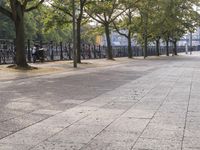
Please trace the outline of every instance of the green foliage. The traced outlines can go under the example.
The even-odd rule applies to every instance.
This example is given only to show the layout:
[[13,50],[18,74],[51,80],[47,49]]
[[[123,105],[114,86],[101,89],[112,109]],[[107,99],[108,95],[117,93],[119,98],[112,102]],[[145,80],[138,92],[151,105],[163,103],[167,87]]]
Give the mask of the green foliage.
[[200,2],[197,0],[166,0],[168,1],[161,0],[163,1],[160,0],[160,6],[162,10],[161,16],[160,17],[162,20],[161,25],[162,23],[162,26],[161,35],[164,39],[169,38],[172,40],[177,39],[175,40],[179,40],[185,33],[189,32],[193,32],[197,26],[197,22],[198,18],[197,17],[198,13],[194,10],[194,6],[199,4]]
[[90,43],[96,43],[96,37],[100,35],[103,35],[104,34],[104,30],[101,26],[97,27],[92,27],[91,25],[85,24],[87,25],[82,26],[81,38],[83,42]]
[[[0,39],[4,39],[2,38],[9,39],[14,39],[15,35],[14,29],[14,25],[12,21],[8,17],[1,13],[0,14]],[[7,8],[7,4],[5,0],[3,0],[0,2],[0,6]]]
[[14,26],[13,22],[7,17],[1,14],[0,15],[0,39],[14,39],[15,35]]
[[69,17],[59,11],[54,10],[52,7],[47,6],[43,6],[35,17],[37,24],[38,29],[37,34],[37,36],[38,40],[53,41],[57,42],[64,41],[70,41],[71,35],[71,25],[68,23]]
[[125,11],[121,9],[121,5],[122,6],[118,1],[118,0],[109,0],[105,1],[91,1],[87,6],[86,11],[87,13],[92,19],[101,24],[110,24],[114,21]]
[[[56,42],[65,41],[71,41],[71,25],[67,24],[63,24],[63,20],[62,18],[70,18],[68,17],[64,17],[62,13],[62,17],[61,16],[61,14],[55,12],[51,7],[47,6],[41,6],[39,10],[35,10],[25,14],[25,20],[24,24],[25,28],[25,35],[26,39],[34,40],[39,41],[41,40],[46,41],[50,41],[52,40]],[[15,37],[15,30],[13,22],[9,18],[5,16],[0,13],[0,38],[5,39],[14,39]]]

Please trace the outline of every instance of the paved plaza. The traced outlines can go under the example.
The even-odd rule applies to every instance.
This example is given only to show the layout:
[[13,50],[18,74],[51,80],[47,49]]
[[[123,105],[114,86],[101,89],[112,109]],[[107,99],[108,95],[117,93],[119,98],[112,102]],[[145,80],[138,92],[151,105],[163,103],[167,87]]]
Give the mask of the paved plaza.
[[195,55],[188,56],[171,57],[149,58],[147,60],[137,59],[129,60],[125,62],[109,66],[75,70],[46,75],[8,80],[2,80],[0,86],[0,150],[200,150],[200,56]]

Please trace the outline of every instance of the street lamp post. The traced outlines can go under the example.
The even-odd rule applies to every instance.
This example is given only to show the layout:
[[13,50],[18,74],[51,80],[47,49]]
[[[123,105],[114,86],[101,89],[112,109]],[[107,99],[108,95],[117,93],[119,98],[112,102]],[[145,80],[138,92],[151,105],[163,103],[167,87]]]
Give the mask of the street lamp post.
[[74,68],[77,68],[77,45],[76,42],[77,44],[76,37],[76,14],[75,10],[76,12],[75,8],[76,10],[75,5],[75,0],[72,0],[73,14],[73,56],[74,54],[73,60],[73,64]]

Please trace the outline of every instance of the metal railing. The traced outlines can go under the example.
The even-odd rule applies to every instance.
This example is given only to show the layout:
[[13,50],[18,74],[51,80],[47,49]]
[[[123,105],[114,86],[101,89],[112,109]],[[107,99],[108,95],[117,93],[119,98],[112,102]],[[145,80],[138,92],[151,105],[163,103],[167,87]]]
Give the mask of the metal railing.
[[[51,41],[49,42],[45,42],[39,41],[41,42],[35,42],[37,41],[31,42],[29,39],[26,44],[26,51],[27,59],[28,63],[33,61],[32,54],[32,49],[35,43],[39,44],[39,48],[43,48],[45,56],[45,61],[49,61],[68,60],[72,60],[73,58],[73,54],[72,45],[73,44],[65,42],[55,43]],[[95,45],[83,43],[82,45],[81,43],[81,59],[97,59],[106,58],[106,48],[105,46]],[[0,64],[11,64],[15,62],[15,48],[13,40],[0,40]],[[127,57],[128,55],[128,48],[125,46],[113,46],[113,56],[116,57]],[[139,56],[143,56],[143,48],[138,46],[133,46],[135,47],[132,47],[133,56],[135,57]],[[148,49],[147,55],[150,56],[155,56],[157,55],[155,46],[149,46]],[[159,52],[160,55],[165,55],[166,53],[166,48],[165,46],[161,46]],[[177,46],[177,52],[185,52],[185,47],[183,46]],[[169,53],[173,54],[173,48],[171,45],[169,48]],[[195,51],[200,50],[200,46],[196,47],[193,47],[193,51]]]

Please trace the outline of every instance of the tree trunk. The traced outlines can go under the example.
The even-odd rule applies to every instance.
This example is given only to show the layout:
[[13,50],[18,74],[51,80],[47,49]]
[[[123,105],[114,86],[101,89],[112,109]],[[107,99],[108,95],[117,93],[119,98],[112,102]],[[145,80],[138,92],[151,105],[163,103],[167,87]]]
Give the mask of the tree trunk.
[[145,24],[144,29],[144,58],[148,57],[147,56],[148,46],[148,36],[147,38],[148,34],[148,14],[145,14],[144,17]]
[[16,39],[16,64],[18,67],[27,68],[28,66],[26,59],[25,52],[25,41],[24,24],[24,14],[23,9],[19,3],[16,7],[16,12],[17,14],[15,20]]
[[177,55],[177,41],[176,40],[172,43],[174,44],[174,48],[173,49],[174,55]]
[[131,32],[129,30],[128,37],[128,58],[132,58],[133,56],[132,50],[131,39]]
[[160,46],[159,48],[160,44],[160,39],[157,39],[156,42],[156,55],[159,56],[160,54]]
[[81,63],[81,20],[78,19],[77,22],[77,63]]
[[[131,43],[132,45],[131,40],[131,30],[129,26],[128,31],[128,58],[132,58],[133,56],[132,47]],[[127,25],[131,25],[132,21],[132,13],[131,9],[128,9],[129,13],[128,11],[129,24]]]
[[105,25],[105,29],[107,44],[107,51],[106,49],[107,59],[108,59],[112,60],[113,58],[112,48],[110,36],[109,24],[107,24]]
[[169,40],[166,40],[166,56],[169,56]]
[[148,57],[147,56],[148,46],[148,40],[146,32],[145,31],[144,40],[144,58]]

